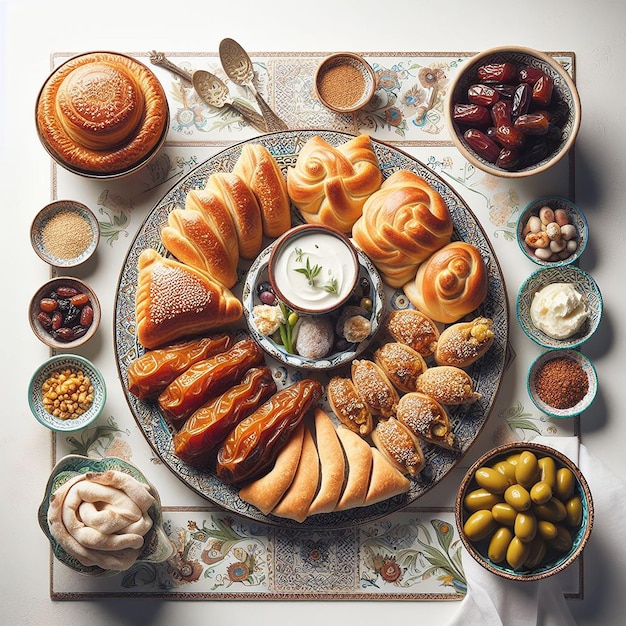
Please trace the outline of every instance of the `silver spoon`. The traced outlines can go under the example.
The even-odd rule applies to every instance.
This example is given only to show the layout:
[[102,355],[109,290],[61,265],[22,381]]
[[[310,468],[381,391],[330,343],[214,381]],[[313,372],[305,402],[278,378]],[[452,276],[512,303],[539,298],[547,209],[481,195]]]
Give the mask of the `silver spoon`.
[[257,91],[253,84],[254,72],[252,62],[248,54],[237,42],[229,38],[221,40],[219,47],[219,53],[222,66],[228,77],[234,82],[239,85],[248,87],[254,96],[267,122],[269,130],[278,131],[288,130],[288,127],[284,121],[277,116],[267,103]]
[[221,108],[227,105],[231,107],[239,113],[256,129],[264,133],[268,132],[268,126],[266,120],[253,109],[246,105],[230,98],[227,86],[216,76],[210,72],[203,70],[198,70],[191,72],[172,63],[163,53],[153,51],[149,54],[151,63],[169,70],[191,83],[202,100],[211,106]]

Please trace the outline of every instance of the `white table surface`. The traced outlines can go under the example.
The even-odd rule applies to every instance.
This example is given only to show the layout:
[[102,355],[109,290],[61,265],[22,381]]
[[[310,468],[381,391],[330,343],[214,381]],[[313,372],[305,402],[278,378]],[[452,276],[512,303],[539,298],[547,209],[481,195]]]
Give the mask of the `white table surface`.
[[[575,51],[577,80],[582,103],[583,121],[576,147],[576,200],[585,210],[591,227],[591,243],[580,266],[593,274],[603,291],[605,310],[601,328],[583,350],[595,362],[600,382],[599,396],[582,421],[582,442],[616,474],[626,475],[626,421],[623,416],[624,358],[626,343],[622,313],[626,304],[623,285],[626,183],[622,154],[626,141],[626,85],[624,81],[626,5],[615,0],[529,0],[519,3],[499,3],[484,0],[433,2],[398,0],[390,4],[371,0],[268,1],[176,3],[109,0],[99,5],[82,1],[31,2],[0,0],[0,149],[2,156],[2,210],[5,217],[0,232],[4,297],[0,309],[2,334],[3,434],[0,444],[2,486],[0,624],[161,624],[206,622],[217,625],[244,620],[267,624],[285,624],[300,620],[330,624],[360,621],[399,620],[445,624],[458,607],[458,602],[256,602],[212,601],[193,602],[141,599],[52,602],[49,596],[49,545],[38,526],[36,513],[50,469],[50,435],[32,418],[25,400],[27,383],[35,366],[49,355],[47,349],[31,334],[25,312],[34,288],[47,278],[49,270],[34,254],[28,242],[29,225],[38,209],[50,200],[50,160],[37,139],[34,122],[34,99],[50,68],[50,53],[102,49],[125,51],[216,51],[221,38],[234,37],[250,50],[319,51],[359,50],[414,51],[477,51],[494,45],[519,44],[549,51]],[[626,603],[622,587],[624,564],[610,561],[611,544],[624,537],[604,537],[594,543],[587,552],[585,598],[568,601],[571,610],[579,624],[622,624]]]

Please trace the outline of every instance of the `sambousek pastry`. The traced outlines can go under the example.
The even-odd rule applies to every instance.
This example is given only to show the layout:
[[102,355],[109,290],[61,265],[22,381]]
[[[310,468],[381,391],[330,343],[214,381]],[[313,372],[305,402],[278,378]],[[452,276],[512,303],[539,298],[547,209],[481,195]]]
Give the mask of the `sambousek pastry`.
[[411,308],[406,309],[394,310],[386,317],[383,324],[384,328],[397,342],[402,343],[410,347],[425,358],[432,356],[435,351],[440,336],[440,332],[435,322],[422,312]]
[[300,211],[307,223],[328,226],[345,233],[349,233],[357,219],[361,216],[364,204],[368,197],[378,189],[382,181],[382,175],[369,135],[362,134],[336,147],[317,136],[311,137],[300,150],[295,166],[287,170],[287,189],[292,202]]
[[391,464],[401,473],[416,476],[424,468],[425,460],[421,446],[417,439],[406,426],[395,418],[395,417],[379,420],[371,436],[376,447]]
[[363,400],[358,393],[351,378],[339,376],[334,376],[327,382],[326,389],[329,403],[332,410],[342,424],[362,437],[366,437],[373,430],[373,416]]
[[468,322],[458,322],[449,326],[441,333],[434,356],[435,362],[439,365],[450,365],[463,368],[468,366],[475,362],[484,355],[494,342],[495,336],[493,329],[493,320],[480,316]]
[[449,209],[440,194],[423,178],[409,170],[399,170],[382,183],[380,189],[371,195],[364,204],[362,216],[355,223],[352,232],[355,243],[371,260],[380,272],[385,283],[395,288],[401,287],[415,276],[418,266],[435,251],[450,242],[453,231],[453,225]]
[[429,368],[418,377],[417,384],[417,390],[433,398],[444,405],[460,405],[473,403],[481,397],[480,393],[475,391],[473,380],[466,371],[454,366],[435,366]]
[[398,393],[391,383],[382,369],[374,362],[368,359],[357,359],[352,362],[351,369],[351,377],[355,388],[359,396],[363,401],[371,414],[385,418],[392,416],[395,412],[398,400]]
[[146,534],[152,529],[153,521],[148,512],[155,500],[150,486],[121,471],[108,470],[104,472],[89,472],[70,478],[51,495],[47,518],[50,533],[67,554],[75,558],[86,567],[97,566],[104,570],[125,571],[135,563],[143,551]]
[[357,433],[341,424],[337,429],[337,433],[343,448],[347,465],[346,474],[346,483],[335,510],[341,511],[363,506],[368,492],[372,470],[373,458],[371,445]]
[[240,177],[256,196],[260,208],[262,221],[263,233],[267,238],[277,238],[291,227],[291,205],[287,189],[287,184],[278,164],[267,148],[259,144],[245,144],[239,157],[233,169],[233,173]]
[[397,419],[407,427],[414,435],[423,440],[452,450],[456,449],[456,437],[452,431],[448,415],[444,407],[432,397],[419,392],[411,392],[402,396],[399,401],[396,415]]
[[150,69],[138,61],[126,55],[108,52],[93,52],[74,57],[59,67],[44,84],[37,103],[36,120],[41,139],[48,150],[71,168],[99,175],[113,175],[132,168],[148,158],[160,142],[167,129],[169,113],[166,95],[159,81]]
[[488,289],[488,275],[486,265],[479,249],[472,244],[461,241],[454,241],[435,252],[419,266],[415,278],[406,283],[403,288],[405,294],[414,306],[435,321],[447,324],[456,322],[477,309],[485,300]]
[[398,342],[386,342],[374,351],[374,360],[383,370],[389,379],[396,388],[403,392],[410,392],[415,391],[417,383],[417,377],[427,369],[427,365],[423,357],[416,351],[408,345]]
[[147,349],[159,348],[184,338],[214,331],[224,327],[240,319],[244,310],[241,303],[229,290],[206,273],[159,254],[156,250],[146,249],[139,255],[136,300],[136,329],[138,341]]

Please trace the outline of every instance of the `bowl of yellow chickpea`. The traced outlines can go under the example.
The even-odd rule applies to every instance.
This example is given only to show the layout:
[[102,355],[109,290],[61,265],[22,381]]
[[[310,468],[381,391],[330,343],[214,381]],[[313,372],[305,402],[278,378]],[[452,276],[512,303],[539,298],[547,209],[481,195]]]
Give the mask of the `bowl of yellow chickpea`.
[[578,467],[566,456],[554,448],[530,442],[515,442],[498,447],[484,454],[469,468],[462,482],[456,498],[455,514],[459,535],[466,550],[478,563],[489,571],[506,579],[520,581],[537,581],[553,575],[565,569],[579,557],[588,541],[593,524],[594,512],[590,489]]
[[79,355],[63,354],[51,357],[39,366],[31,378],[28,388],[28,400],[31,411],[39,423],[56,432],[65,433],[84,429],[98,418],[104,407],[106,400],[106,386],[103,376],[93,363]]

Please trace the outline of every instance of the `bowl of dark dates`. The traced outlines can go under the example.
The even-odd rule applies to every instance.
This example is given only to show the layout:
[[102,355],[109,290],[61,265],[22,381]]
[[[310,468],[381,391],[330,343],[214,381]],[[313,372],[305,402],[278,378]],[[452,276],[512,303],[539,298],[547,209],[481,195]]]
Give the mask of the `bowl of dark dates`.
[[456,147],[469,162],[487,173],[500,177],[519,178],[543,172],[563,158],[574,144],[580,126],[581,114],[580,98],[576,87],[566,68],[555,58],[545,53],[525,47],[497,47],[482,52],[469,59],[453,79],[445,108],[447,124]]
[[73,277],[57,277],[48,281],[37,290],[30,302],[29,313],[30,324],[34,333],[43,343],[56,350],[71,350],[87,342],[96,332],[99,326],[101,313],[100,304],[96,294],[85,282]]

